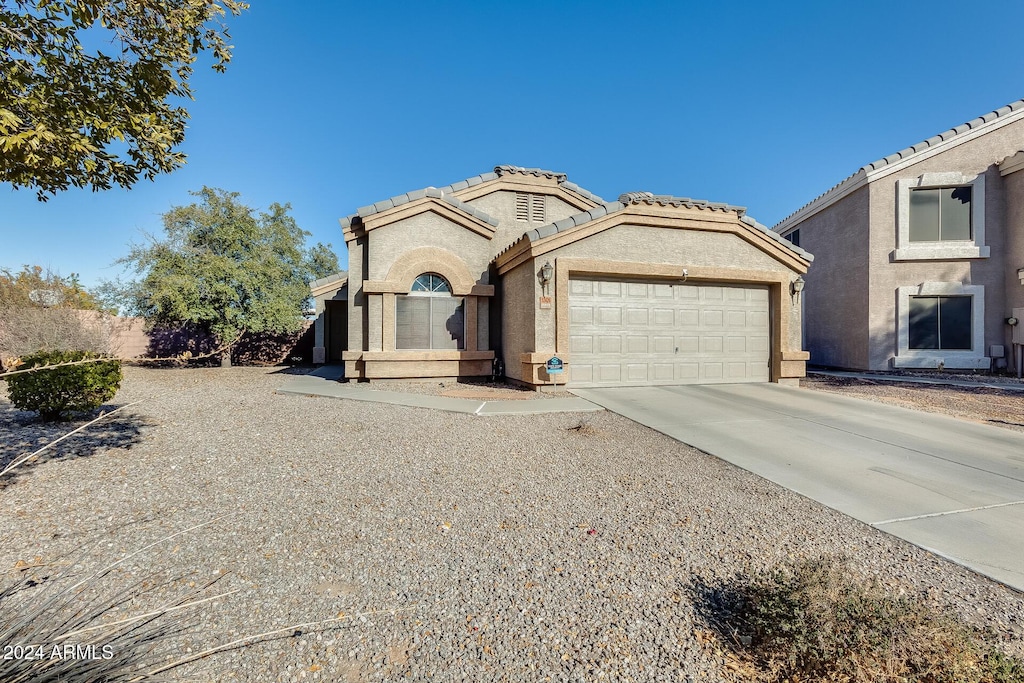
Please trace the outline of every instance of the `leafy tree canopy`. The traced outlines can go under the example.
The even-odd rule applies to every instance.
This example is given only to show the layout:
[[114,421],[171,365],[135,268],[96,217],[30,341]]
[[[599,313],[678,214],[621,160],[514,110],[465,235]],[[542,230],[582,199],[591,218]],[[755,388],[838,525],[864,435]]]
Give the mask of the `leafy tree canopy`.
[[183,141],[187,111],[170,103],[177,98],[193,99],[189,81],[197,56],[209,50],[215,60],[213,68],[222,72],[231,58],[230,36],[219,19],[229,13],[236,16],[249,6],[238,0],[0,0],[0,181],[35,189],[40,201],[72,185],[96,190],[132,186],[141,176],[148,179],[183,166],[186,156],[174,148]]
[[95,298],[81,286],[77,274],[72,273],[66,278],[37,266],[24,265],[21,271],[16,272],[6,268],[0,268],[0,310],[14,308],[51,307],[90,310],[98,310],[100,306]]
[[303,246],[309,233],[300,229],[289,213],[290,205],[272,204],[267,212],[258,212],[240,202],[238,193],[205,187],[194,195],[200,198],[197,203],[174,208],[163,216],[165,238],[134,246],[129,255],[119,261],[139,274],[140,279],[128,285],[122,297],[126,308],[155,324],[196,323],[211,332],[222,346],[228,347],[222,362],[230,364],[230,346],[244,332],[292,332],[299,329],[309,292],[308,282],[339,270],[337,260],[329,247],[319,243],[309,250]]

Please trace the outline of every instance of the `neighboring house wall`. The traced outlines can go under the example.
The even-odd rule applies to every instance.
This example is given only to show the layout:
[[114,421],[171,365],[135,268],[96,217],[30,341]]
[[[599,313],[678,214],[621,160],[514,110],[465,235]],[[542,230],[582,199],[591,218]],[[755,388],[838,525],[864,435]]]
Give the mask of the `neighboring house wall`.
[[[1003,185],[996,164],[1024,139],[1024,119],[921,161],[870,184],[870,284],[868,293],[870,313],[868,329],[870,349],[868,368],[874,370],[890,370],[899,351],[899,317],[897,293],[900,288],[931,282],[953,283],[984,287],[984,308],[987,313],[983,322],[983,347],[972,351],[977,356],[985,359],[992,344],[1002,344],[1004,333],[1001,312],[1005,307],[1004,260],[1001,256],[1006,250],[1006,227]],[[926,174],[942,174],[956,173],[965,179],[984,176],[984,246],[988,248],[989,257],[964,259],[896,260],[897,237],[899,228],[897,217],[900,179],[915,181]],[[980,362],[987,369],[987,361]]]
[[[1024,319],[1024,277],[1024,150],[1003,162],[1005,176],[1001,177],[1006,204],[1005,222],[1007,235],[1004,262],[1004,284],[1007,294],[1005,307],[1001,313],[1004,319],[1016,314]],[[1004,327],[1003,342],[1006,346],[1008,358],[1013,350],[1012,343],[1015,331],[1018,340],[1024,340],[1024,323],[1019,323],[1015,330],[1009,326]]]
[[[926,368],[987,369],[1002,362],[992,356],[992,346],[1005,346],[1010,335],[1004,322],[1019,291],[1013,285],[1012,262],[1019,257],[1021,189],[1018,182],[1001,175],[1002,161],[1019,150],[1024,139],[1024,103],[1024,99],[866,166],[776,226],[776,231],[789,237],[798,230],[800,245],[817,255],[815,266],[809,274],[805,298],[806,338],[812,364],[860,369]],[[970,207],[949,225],[965,225],[962,216],[970,217],[970,238],[911,238],[912,216],[930,215],[920,207],[927,189],[970,187]],[[933,323],[929,313],[923,311],[928,301],[951,301],[950,296],[970,299],[969,315],[959,311],[968,321],[956,326],[957,334],[968,336],[970,348],[959,348],[961,337],[950,347],[927,348],[934,342],[911,342],[911,307],[918,311],[918,334]],[[918,202],[918,215],[911,208],[912,200]]]
[[841,200],[827,210],[810,217],[800,227],[800,246],[815,255],[815,261],[805,277],[807,284],[802,294],[805,348],[809,351],[811,364],[850,368],[862,368],[868,365],[868,340],[862,331],[868,328],[869,304],[863,284],[868,281],[868,235],[869,195],[868,188],[862,188]]

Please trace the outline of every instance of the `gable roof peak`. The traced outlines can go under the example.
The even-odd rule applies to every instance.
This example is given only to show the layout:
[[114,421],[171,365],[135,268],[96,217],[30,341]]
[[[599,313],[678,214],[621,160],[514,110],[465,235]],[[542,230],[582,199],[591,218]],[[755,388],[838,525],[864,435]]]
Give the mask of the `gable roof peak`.
[[517,174],[532,175],[538,177],[544,177],[553,179],[560,183],[566,182],[567,178],[566,174],[538,168],[529,168],[510,165],[499,165],[494,168],[494,173],[499,176],[511,174]]
[[869,175],[885,174],[883,170],[913,157],[924,154],[929,149],[950,144],[955,139],[963,137],[983,126],[1000,126],[1020,117],[1011,115],[1024,110],[1024,98],[1011,103],[888,156],[865,165],[852,174],[833,186],[778,222],[771,230],[784,231],[800,220],[828,206],[868,180]]

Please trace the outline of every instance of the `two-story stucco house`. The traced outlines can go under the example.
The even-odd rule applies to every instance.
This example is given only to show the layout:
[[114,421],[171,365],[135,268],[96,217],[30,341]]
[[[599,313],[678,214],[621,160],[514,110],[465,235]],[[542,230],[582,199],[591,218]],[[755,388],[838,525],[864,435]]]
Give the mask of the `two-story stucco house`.
[[805,340],[812,364],[842,368],[877,370],[908,368],[987,369],[1012,364],[1013,312],[1024,306],[1024,152],[1024,100],[1020,100],[862,168],[775,226],[773,230],[817,256],[803,292]]
[[[576,387],[711,382],[794,382],[803,375],[806,353],[801,350],[798,284],[812,257],[750,218],[741,207],[641,192],[624,194],[609,203],[554,172],[501,165],[492,171],[440,188],[429,187],[366,206],[341,221],[349,258],[349,271],[312,283],[317,309],[315,361],[342,360],[347,380],[488,376],[499,359],[509,380],[538,387],[556,382]],[[548,375],[545,364],[555,355],[564,362],[564,373]]]

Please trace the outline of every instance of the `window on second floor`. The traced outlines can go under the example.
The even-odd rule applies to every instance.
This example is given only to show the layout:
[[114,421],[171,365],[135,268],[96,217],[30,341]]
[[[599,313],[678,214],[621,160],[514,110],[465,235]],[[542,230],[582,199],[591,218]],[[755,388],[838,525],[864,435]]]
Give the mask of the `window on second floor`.
[[910,227],[909,237],[911,242],[968,241],[973,239],[971,212],[972,189],[969,185],[959,187],[929,188],[915,188],[910,191]]

